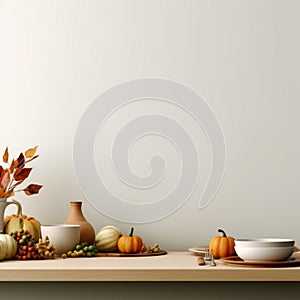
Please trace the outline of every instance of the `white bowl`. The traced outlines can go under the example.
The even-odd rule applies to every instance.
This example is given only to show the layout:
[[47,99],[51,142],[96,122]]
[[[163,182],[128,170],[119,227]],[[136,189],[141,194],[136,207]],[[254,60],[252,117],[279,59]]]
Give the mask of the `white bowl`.
[[253,247],[255,246],[247,247],[243,247],[235,246],[235,250],[237,255],[242,259],[245,261],[283,261],[288,259],[292,254],[294,250],[294,247]]
[[73,249],[79,242],[80,240],[80,225],[70,224],[56,224],[52,225],[41,225],[41,234],[43,239],[47,236],[52,244],[55,246],[57,254],[59,255]]
[[292,247],[295,245],[295,241],[291,239],[275,238],[257,238],[255,239],[235,239],[234,244],[235,242],[235,246],[242,247]]

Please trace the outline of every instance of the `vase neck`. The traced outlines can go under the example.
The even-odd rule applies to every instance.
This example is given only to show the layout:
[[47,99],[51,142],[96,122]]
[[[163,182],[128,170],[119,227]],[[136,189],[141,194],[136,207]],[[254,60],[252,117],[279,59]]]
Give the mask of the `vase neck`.
[[70,202],[71,211],[70,212],[70,217],[72,216],[74,218],[78,219],[85,220],[85,218],[82,212],[82,202]]

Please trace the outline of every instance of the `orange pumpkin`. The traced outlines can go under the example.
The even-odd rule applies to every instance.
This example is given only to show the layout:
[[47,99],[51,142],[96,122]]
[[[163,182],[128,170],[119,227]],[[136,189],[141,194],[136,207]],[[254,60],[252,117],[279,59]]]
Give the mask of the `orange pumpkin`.
[[134,228],[131,228],[130,234],[121,236],[118,240],[118,248],[120,252],[125,253],[139,253],[143,246],[143,242],[141,237],[133,235]]
[[33,239],[37,240],[42,237],[41,236],[41,231],[40,227],[41,225],[39,221],[38,221],[33,217],[28,217],[25,215],[21,214],[17,215],[13,214],[14,215],[7,216],[5,217],[4,222],[4,232],[8,234],[15,231],[28,230],[28,232],[32,235]]
[[226,235],[226,234],[222,229],[218,229],[218,233],[219,232],[223,234],[223,236],[217,236],[211,239],[210,243],[209,244],[209,249],[213,257],[218,259],[223,257],[235,255],[234,242],[234,238]]

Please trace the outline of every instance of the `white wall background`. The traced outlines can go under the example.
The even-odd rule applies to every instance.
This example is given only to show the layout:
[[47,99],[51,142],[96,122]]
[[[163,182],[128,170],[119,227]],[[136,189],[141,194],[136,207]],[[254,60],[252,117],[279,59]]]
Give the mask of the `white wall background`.
[[[54,223],[63,222],[69,214],[69,201],[82,199],[85,216],[97,230],[108,224],[117,225],[125,234],[131,224],[118,222],[101,214],[91,206],[80,190],[73,171],[72,150],[74,135],[79,119],[88,105],[105,90],[119,83],[137,78],[148,77],[169,78],[184,84],[203,96],[216,113],[222,125],[227,143],[227,165],[223,183],[213,202],[204,210],[198,210],[200,184],[188,202],[171,216],[159,221],[135,226],[137,234],[141,235],[148,244],[158,242],[162,248],[170,250],[185,250],[191,246],[207,244],[219,226],[235,237],[277,236],[294,238],[300,244],[299,220],[300,198],[299,172],[300,164],[299,100],[300,90],[299,77],[300,63],[299,18],[300,2],[295,0],[213,1],[139,1],[33,1],[0,1],[1,41],[0,55],[1,135],[0,152],[8,145],[12,154],[16,155],[31,146],[38,145],[40,157],[33,163],[34,169],[28,181],[45,185],[38,196],[27,197],[20,194],[16,197],[23,205],[25,214],[34,216],[43,223]],[[191,124],[189,128],[200,144],[203,133]]]

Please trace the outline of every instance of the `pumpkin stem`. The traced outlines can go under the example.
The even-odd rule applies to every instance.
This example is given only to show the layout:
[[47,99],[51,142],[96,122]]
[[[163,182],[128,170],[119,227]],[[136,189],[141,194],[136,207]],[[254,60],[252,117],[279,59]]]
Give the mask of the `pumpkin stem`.
[[131,236],[133,236],[134,228],[132,226],[131,229],[129,236],[133,237]]
[[24,223],[22,218],[20,218],[19,220],[20,228],[21,232],[24,228],[23,225],[24,227]]
[[224,230],[220,229],[218,229],[218,233],[219,232],[223,234],[223,237],[227,237],[226,232],[225,234]]

